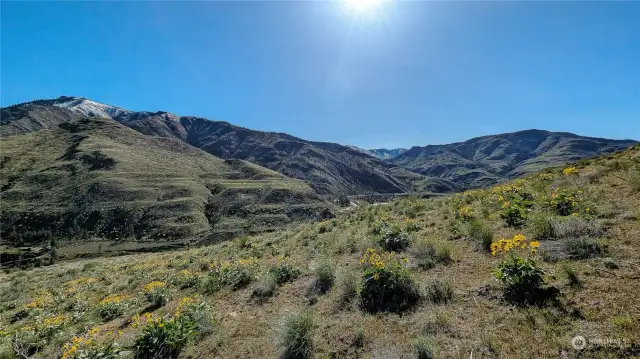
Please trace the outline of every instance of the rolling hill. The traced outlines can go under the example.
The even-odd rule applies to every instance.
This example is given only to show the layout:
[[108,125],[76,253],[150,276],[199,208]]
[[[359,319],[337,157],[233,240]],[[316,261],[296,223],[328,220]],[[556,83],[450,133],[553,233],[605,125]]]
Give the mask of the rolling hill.
[[[50,119],[40,124],[21,122],[21,128],[45,128],[40,130],[0,138],[2,153],[0,160],[0,201],[3,205],[1,235],[4,242],[29,244],[42,242],[48,230],[61,237],[84,239],[92,237],[165,241],[189,239],[197,241],[222,239],[236,235],[280,228],[293,221],[304,219],[322,219],[331,216],[332,205],[322,199],[304,182],[245,161],[221,159],[176,139],[146,136],[113,120],[94,117],[67,122],[47,116],[57,108],[36,106],[29,117]],[[62,108],[57,113],[68,116],[67,110]]]
[[441,145],[431,145],[423,147],[413,147],[388,161],[393,164],[424,175],[448,180],[463,188],[475,188],[493,184],[540,170],[545,168],[624,149],[637,142],[632,140],[614,140],[579,136],[571,133],[536,130],[522,131],[474,138],[464,142]]
[[53,100],[42,100],[16,105],[2,110],[2,124],[0,134],[8,135],[32,131],[65,122],[65,116],[71,121],[83,117],[106,117],[117,121],[146,135],[176,139],[224,159],[242,159],[261,165],[290,177],[307,181],[315,191],[324,196],[350,195],[380,193],[429,192],[449,192],[457,190],[457,186],[443,179],[426,177],[390,163],[385,162],[362,150],[333,143],[307,141],[284,133],[266,132],[252,130],[221,121],[212,121],[204,118],[189,116],[179,116],[165,112],[135,112],[77,97],[61,97]]

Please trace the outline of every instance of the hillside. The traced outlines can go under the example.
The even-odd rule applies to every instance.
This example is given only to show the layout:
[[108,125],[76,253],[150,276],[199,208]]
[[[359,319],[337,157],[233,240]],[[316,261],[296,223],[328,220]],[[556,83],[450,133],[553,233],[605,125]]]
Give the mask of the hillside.
[[88,357],[114,358],[151,357],[162,349],[170,357],[193,358],[370,358],[374,359],[425,358],[508,358],[512,359],[603,358],[637,358],[640,353],[640,309],[636,299],[640,260],[640,145],[624,151],[549,170],[486,189],[473,190],[443,198],[405,198],[378,205],[363,204],[322,223],[307,223],[282,231],[241,238],[195,249],[66,262],[50,266],[0,275],[0,358],[14,358],[16,352],[35,358],[78,359]]
[[[189,116],[180,117],[166,112],[134,112],[76,97],[62,97],[54,100],[44,100],[13,106],[2,111],[3,118],[0,134],[7,135],[31,131],[64,122],[64,116],[75,119],[79,116],[99,116],[111,118],[146,135],[177,139],[224,159],[240,159],[249,161],[271,169],[290,177],[305,180],[321,195],[333,197],[344,194],[348,195],[378,193],[431,192],[452,192],[458,187],[446,180],[426,177],[385,162],[359,149],[332,143],[308,141],[281,133],[255,131],[224,122]],[[53,112],[57,116],[48,122],[41,120]]]
[[381,148],[379,149],[372,149],[368,150],[370,153],[379,158],[384,160],[391,159],[398,156],[406,151],[407,151],[407,149],[401,148],[391,149]]
[[414,147],[389,160],[389,162],[427,176],[440,178],[448,180],[463,188],[475,188],[489,185],[530,173],[549,167],[624,149],[636,142],[632,140],[614,140],[579,136],[571,133],[553,132],[537,130],[522,131],[474,138],[464,142],[441,145],[431,145],[423,147]]
[[3,208],[1,217],[3,242],[33,244],[43,242],[46,230],[53,232],[56,237],[88,240],[95,237],[119,240],[130,239],[160,241],[183,240],[214,240],[251,232],[281,228],[292,221],[304,219],[321,219],[328,215],[331,204],[324,201],[304,182],[286,177],[274,171],[240,160],[224,160],[174,139],[145,136],[110,119],[90,118],[56,125],[57,120],[47,124],[47,129],[0,138],[1,155],[0,168],[0,199]]

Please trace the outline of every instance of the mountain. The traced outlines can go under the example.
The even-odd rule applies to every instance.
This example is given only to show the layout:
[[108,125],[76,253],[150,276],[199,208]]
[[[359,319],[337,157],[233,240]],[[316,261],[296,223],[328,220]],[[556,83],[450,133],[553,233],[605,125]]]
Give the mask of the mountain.
[[458,143],[401,149],[376,149],[369,151],[356,147],[324,142],[307,141],[284,133],[258,131],[200,117],[180,116],[166,112],[136,112],[78,97],[63,97],[55,99],[34,101],[3,108],[0,123],[0,136],[7,136],[49,128],[87,118],[105,118],[114,120],[145,135],[176,140],[197,148],[222,159],[242,159],[270,169],[289,177],[304,180],[319,194],[326,198],[334,198],[340,195],[356,195],[410,193],[441,193],[489,185],[544,168],[623,149],[635,142],[631,140],[612,140],[579,136],[571,133],[531,130],[480,137]]
[[377,158],[363,150],[333,143],[308,141],[283,133],[255,131],[225,122],[190,116],[179,116],[166,112],[133,112],[79,97],[61,97],[53,100],[41,100],[13,106],[2,110],[2,121],[0,125],[0,134],[4,136],[37,130],[86,117],[101,117],[115,120],[146,135],[176,139],[221,158],[247,160],[291,177],[307,181],[316,192],[325,196],[385,193],[426,192],[450,192],[457,189],[456,185],[446,180],[423,176]]
[[544,168],[620,150],[628,147],[637,142],[632,140],[614,140],[579,136],[571,133],[536,130],[527,130],[518,132],[479,137],[463,142],[441,145],[431,145],[423,147],[414,147],[389,160],[389,162],[427,176],[437,177],[448,180],[464,188],[472,188],[486,186],[512,178],[537,171]]
[[[92,236],[115,239],[135,238],[168,241],[181,239],[216,240],[247,233],[278,229],[289,223],[304,219],[323,219],[331,216],[332,205],[324,200],[304,182],[242,160],[228,160],[222,159],[173,138],[146,136],[111,119],[95,117],[87,118],[67,108],[38,103],[21,108],[22,117],[10,124],[26,133],[0,137],[0,201],[2,205],[0,237],[6,242],[29,244],[45,242],[48,232],[64,238],[87,239]],[[102,117],[114,113],[104,109],[95,113]],[[19,109],[7,109],[14,114]]]
[[391,149],[381,148],[379,149],[372,149],[368,150],[370,153],[379,158],[384,160],[394,158],[407,151],[407,149],[401,148]]

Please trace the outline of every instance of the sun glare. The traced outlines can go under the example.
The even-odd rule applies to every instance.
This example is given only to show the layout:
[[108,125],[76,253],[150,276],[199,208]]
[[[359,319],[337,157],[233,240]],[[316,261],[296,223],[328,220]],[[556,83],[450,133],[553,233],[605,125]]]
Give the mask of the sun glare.
[[344,0],[347,8],[355,12],[359,12],[366,11],[370,9],[374,8],[382,2],[384,0]]

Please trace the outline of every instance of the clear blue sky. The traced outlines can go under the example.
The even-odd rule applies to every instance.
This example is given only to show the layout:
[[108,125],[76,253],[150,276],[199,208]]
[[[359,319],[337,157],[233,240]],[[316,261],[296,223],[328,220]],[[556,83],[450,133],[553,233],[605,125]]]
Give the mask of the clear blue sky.
[[386,2],[378,8],[356,13],[337,0],[324,2],[87,2],[1,2],[1,106],[34,99],[76,95],[134,110],[163,110],[183,115],[198,115],[256,129],[286,132],[306,139],[329,141],[366,147],[392,147],[446,143],[481,135],[533,128],[572,132],[591,136],[640,139],[640,2]]

